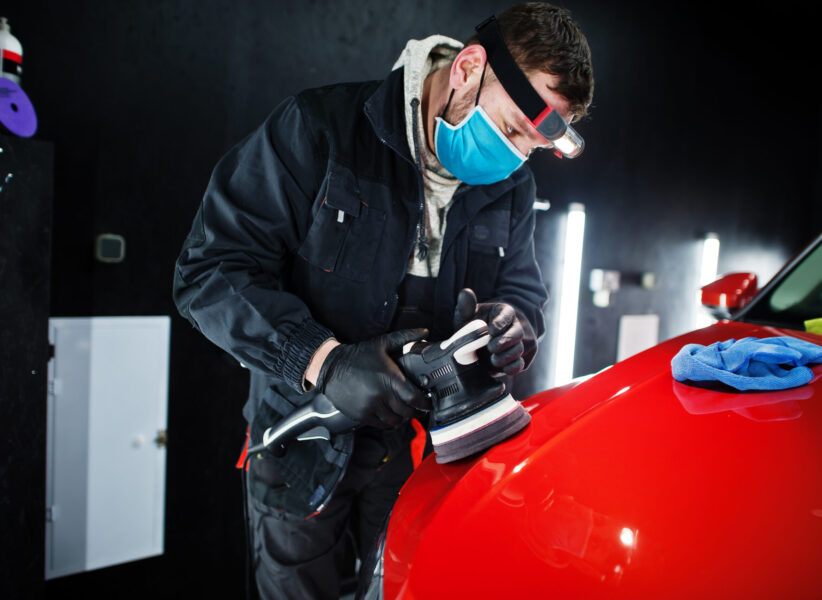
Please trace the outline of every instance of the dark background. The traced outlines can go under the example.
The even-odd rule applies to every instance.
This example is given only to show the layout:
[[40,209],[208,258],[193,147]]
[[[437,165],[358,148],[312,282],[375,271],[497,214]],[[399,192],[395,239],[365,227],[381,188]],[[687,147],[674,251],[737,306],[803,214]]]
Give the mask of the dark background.
[[[23,85],[41,118],[37,139],[54,143],[54,185],[50,312],[51,316],[172,315],[165,555],[155,558],[43,583],[36,576],[41,564],[21,573],[4,564],[0,582],[21,597],[194,597],[240,597],[243,589],[240,481],[233,465],[241,446],[245,426],[240,413],[247,387],[247,374],[176,315],[170,294],[173,264],[214,165],[223,153],[257,126],[281,99],[302,89],[332,82],[384,78],[408,39],[439,33],[465,40],[479,21],[506,8],[508,3],[454,0],[313,2],[197,0],[124,2],[19,0],[2,8],[24,49]],[[819,14],[802,3],[780,3],[776,9],[755,9],[753,4],[579,0],[566,3],[591,43],[597,85],[591,115],[578,126],[588,146],[577,161],[559,161],[547,154],[532,161],[540,196],[552,202],[550,211],[538,214],[537,251],[547,284],[556,292],[562,215],[570,202],[585,203],[587,218],[575,375],[599,370],[615,360],[618,318],[624,314],[658,313],[661,340],[691,329],[701,233],[714,230],[722,240],[719,271],[751,270],[766,278],[822,227],[820,149],[822,114],[817,86],[819,52],[812,38]],[[591,268],[655,272],[658,286],[651,291],[627,285],[614,295],[608,308],[595,308],[584,286]],[[6,518],[21,520],[42,514],[41,490],[10,487]],[[112,266],[93,261],[94,236],[108,232],[123,235],[127,240],[126,262]],[[517,388],[520,397],[545,387],[549,352],[543,351]],[[3,397],[5,416],[26,399]],[[42,549],[36,534],[33,539],[2,541]],[[549,337],[554,331],[553,307],[548,307]],[[42,431],[30,431],[28,438],[42,442]]]

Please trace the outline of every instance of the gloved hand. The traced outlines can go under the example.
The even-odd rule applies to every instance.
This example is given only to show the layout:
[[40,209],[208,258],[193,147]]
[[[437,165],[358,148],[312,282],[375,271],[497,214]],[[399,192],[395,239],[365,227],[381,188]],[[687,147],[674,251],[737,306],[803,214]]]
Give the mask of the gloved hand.
[[424,329],[408,329],[392,332],[361,343],[339,345],[332,349],[322,365],[317,380],[317,386],[344,415],[359,423],[385,429],[396,427],[415,415],[415,409],[431,410],[431,399],[408,379],[389,355],[391,351],[399,352],[406,343],[423,339],[429,333]]
[[496,376],[507,375],[513,376],[522,371],[531,361],[536,352],[536,335],[529,321],[518,313],[514,307],[509,304],[501,302],[477,303],[476,295],[470,288],[464,288],[459,292],[455,309],[453,323],[455,331],[473,319],[480,318],[488,324],[490,339],[487,347],[490,354],[490,362],[498,371],[491,374]]

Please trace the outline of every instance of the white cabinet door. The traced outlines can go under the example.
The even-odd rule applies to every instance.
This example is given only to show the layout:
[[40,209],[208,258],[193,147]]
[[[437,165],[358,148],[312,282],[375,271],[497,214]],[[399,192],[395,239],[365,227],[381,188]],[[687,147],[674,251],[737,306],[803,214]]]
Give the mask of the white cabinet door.
[[51,318],[49,331],[55,354],[49,364],[49,387],[47,437],[46,548],[46,579],[157,555],[163,553],[167,404],[170,318],[146,317]]

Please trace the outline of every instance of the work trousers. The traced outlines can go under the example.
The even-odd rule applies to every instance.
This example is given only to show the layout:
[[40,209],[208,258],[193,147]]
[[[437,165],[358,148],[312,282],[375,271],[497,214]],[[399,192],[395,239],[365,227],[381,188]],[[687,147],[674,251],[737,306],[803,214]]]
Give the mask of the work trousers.
[[[261,599],[336,600],[340,597],[340,583],[346,550],[346,541],[349,530],[353,535],[357,554],[363,561],[373,545],[401,487],[414,469],[410,449],[406,447],[394,456],[387,455],[386,448],[376,432],[370,435],[357,434],[353,453],[344,476],[325,509],[310,518],[297,517],[267,506],[250,495],[248,501],[252,538],[254,576]],[[271,476],[264,460],[251,462],[257,476]]]

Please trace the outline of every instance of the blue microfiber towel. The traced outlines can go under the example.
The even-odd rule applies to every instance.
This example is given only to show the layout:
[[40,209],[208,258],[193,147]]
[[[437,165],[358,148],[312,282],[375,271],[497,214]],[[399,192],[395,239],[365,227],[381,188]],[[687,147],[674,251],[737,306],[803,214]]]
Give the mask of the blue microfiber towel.
[[737,340],[732,339],[705,346],[697,344],[686,344],[671,361],[673,377],[679,381],[718,381],[740,390],[775,390],[792,388],[807,384],[813,377],[813,373],[805,364],[822,362],[822,347],[805,341],[790,337],[755,338],[750,337]]

